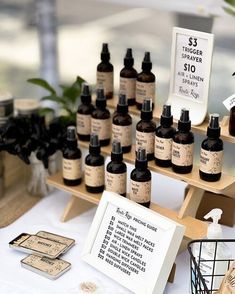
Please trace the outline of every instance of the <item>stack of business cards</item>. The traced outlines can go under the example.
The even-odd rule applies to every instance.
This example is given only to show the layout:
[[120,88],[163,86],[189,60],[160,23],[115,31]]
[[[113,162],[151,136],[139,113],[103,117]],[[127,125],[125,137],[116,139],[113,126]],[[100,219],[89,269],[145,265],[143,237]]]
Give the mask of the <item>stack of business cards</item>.
[[50,279],[56,279],[71,268],[71,264],[68,262],[58,258],[58,257],[66,252],[75,244],[75,240],[70,238],[43,231],[40,231],[35,235],[24,233],[21,234],[10,242],[9,241],[9,246],[14,249],[31,254],[25,258],[21,261],[21,265],[26,268]]

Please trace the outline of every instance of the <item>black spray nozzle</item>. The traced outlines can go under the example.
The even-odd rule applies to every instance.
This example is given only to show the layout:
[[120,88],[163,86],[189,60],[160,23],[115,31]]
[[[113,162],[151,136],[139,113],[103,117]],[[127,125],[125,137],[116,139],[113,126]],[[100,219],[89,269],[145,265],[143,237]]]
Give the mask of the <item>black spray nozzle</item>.
[[102,47],[101,56],[101,60],[105,61],[109,61],[110,57],[109,48],[108,50],[108,45],[107,43],[103,43]]
[[146,150],[143,148],[138,148],[136,158],[138,161],[147,161],[147,159]]
[[126,95],[122,94],[119,95],[119,100],[117,106],[117,112],[120,113],[127,114],[128,112],[128,105],[126,97]]
[[122,149],[120,141],[116,140],[114,140],[112,144],[111,160],[114,161],[119,161],[119,162],[123,160],[123,156]]
[[100,152],[100,145],[99,138],[97,134],[92,133],[90,138],[89,151],[92,154],[99,154]]
[[152,118],[152,99],[145,99],[142,105],[141,114],[141,119],[146,120],[151,120]]
[[95,147],[99,147],[100,145],[99,139],[97,134],[91,134],[90,141],[90,146]]
[[121,94],[120,93],[119,98],[118,104],[121,106],[126,106],[127,105],[127,101],[126,96],[125,94]]
[[171,105],[167,104],[163,105],[162,115],[161,116],[160,123],[162,126],[169,127],[173,124],[173,117],[171,113]]
[[215,113],[210,116],[210,120],[207,130],[207,136],[210,137],[215,138],[219,138],[220,134],[219,118],[219,114]]
[[162,116],[165,117],[170,118],[171,116],[171,105],[167,104],[166,103],[163,107]]
[[136,168],[144,169],[148,167],[148,164],[146,151],[145,149],[140,147],[137,151],[136,156],[135,164]]
[[132,55],[132,49],[130,48],[128,48],[124,59],[124,65],[127,66],[133,66],[134,62],[134,59]]
[[97,93],[96,104],[97,107],[106,107],[106,98],[104,94],[104,89],[97,89]]
[[89,85],[86,83],[84,83],[83,86],[82,91],[82,95],[86,96],[90,96],[91,93]]
[[235,72],[234,72],[232,76],[235,76]]
[[104,89],[97,89],[97,100],[106,100],[104,93]]
[[189,110],[185,108],[183,108],[181,109],[181,113],[180,120],[178,122],[178,129],[182,131],[189,131],[191,128],[191,122],[189,118]]
[[86,83],[84,83],[82,88],[81,97],[81,101],[84,103],[91,103],[91,93],[89,85]]
[[180,121],[185,123],[189,121],[189,110],[184,108],[180,110],[182,111],[181,112]]
[[67,127],[67,141],[76,141],[76,127],[74,126],[71,126]]
[[150,52],[145,52],[145,54],[142,64],[142,69],[145,70],[151,70],[152,68],[152,63],[150,57]]
[[215,113],[210,116],[210,120],[209,127],[213,129],[218,129],[219,127],[219,114]]
[[122,154],[122,149],[120,141],[116,140],[114,140],[112,144],[112,153],[117,154]]
[[147,112],[151,112],[152,110],[152,99],[145,99],[142,105],[142,111]]

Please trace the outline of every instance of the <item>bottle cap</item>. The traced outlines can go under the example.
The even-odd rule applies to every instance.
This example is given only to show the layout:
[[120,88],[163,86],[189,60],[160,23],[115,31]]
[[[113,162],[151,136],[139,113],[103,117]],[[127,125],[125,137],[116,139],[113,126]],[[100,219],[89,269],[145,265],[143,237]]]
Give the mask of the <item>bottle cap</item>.
[[126,98],[126,95],[122,94],[119,95],[119,100],[117,106],[117,112],[120,113],[128,113],[128,106]]
[[96,104],[97,107],[104,107],[105,109],[106,105],[106,98],[104,94],[104,89],[97,89],[97,93]]
[[86,83],[84,83],[82,87],[81,98],[82,103],[90,104],[91,102],[91,93],[89,85]]
[[103,43],[102,45],[101,58],[102,61],[109,61],[110,59],[110,53],[108,48],[108,44],[107,43]]
[[142,70],[149,71],[152,69],[152,63],[150,57],[150,52],[145,52],[145,54],[142,64]]
[[221,218],[221,216],[223,212],[221,209],[217,208],[213,209],[207,214],[203,217],[206,219],[212,218],[213,222],[208,226],[207,234],[207,238],[210,239],[221,239],[222,237],[222,229],[220,224],[218,224],[218,222]]
[[160,123],[162,126],[169,127],[173,124],[173,117],[171,113],[171,105],[167,104],[163,105],[162,115],[161,116]]
[[152,119],[152,99],[145,99],[142,105],[141,114],[141,119],[150,120]]
[[76,127],[74,126],[71,126],[67,127],[67,141],[75,141],[77,140],[76,135]]
[[210,119],[209,125],[207,129],[207,136],[210,137],[214,138],[218,138],[220,137],[220,133],[219,118],[219,114],[215,113],[213,114],[211,114]]
[[132,67],[134,64],[134,59],[132,55],[132,49],[130,48],[128,48],[124,59],[124,65],[128,67]]
[[116,140],[114,140],[112,144],[111,159],[112,160],[117,160],[122,161],[123,157],[122,149],[120,141]]
[[122,150],[120,141],[116,140],[114,140],[112,144],[112,153],[117,154],[121,154],[122,152]]
[[191,122],[189,118],[189,110],[185,108],[183,108],[181,109],[181,113],[180,120],[178,122],[178,129],[181,131],[190,131],[191,127]]
[[97,134],[92,133],[90,138],[89,151],[91,153],[95,153],[93,152],[100,153],[100,145],[99,138]]
[[147,158],[146,151],[145,149],[140,147],[141,148],[138,148],[136,156],[135,164],[136,168],[147,168],[148,164]]

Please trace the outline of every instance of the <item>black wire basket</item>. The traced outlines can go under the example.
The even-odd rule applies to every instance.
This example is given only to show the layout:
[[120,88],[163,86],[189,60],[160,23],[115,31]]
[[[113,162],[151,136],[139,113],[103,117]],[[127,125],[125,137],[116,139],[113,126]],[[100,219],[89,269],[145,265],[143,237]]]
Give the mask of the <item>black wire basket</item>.
[[[219,259],[217,251],[219,246],[223,246],[225,243],[231,250],[231,246],[235,244],[235,239],[205,239],[192,241],[188,244],[188,249],[190,256],[190,262],[191,284],[191,294],[211,294],[219,289],[219,285],[223,278],[226,272],[230,267],[231,262],[233,262],[235,258],[225,259]],[[211,258],[205,259],[202,253],[202,249],[204,245],[211,246],[212,250]],[[219,264],[219,263],[223,263],[224,271],[216,274]],[[193,246],[197,247],[198,256],[196,258],[193,254]],[[203,269],[207,269],[206,271]]]

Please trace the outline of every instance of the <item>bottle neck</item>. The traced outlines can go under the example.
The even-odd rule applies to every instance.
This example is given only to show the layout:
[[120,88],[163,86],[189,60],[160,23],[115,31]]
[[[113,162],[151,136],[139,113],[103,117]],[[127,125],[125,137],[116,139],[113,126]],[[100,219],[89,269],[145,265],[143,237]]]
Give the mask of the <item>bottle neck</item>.
[[147,160],[145,161],[140,161],[136,159],[135,161],[135,165],[136,169],[142,170],[146,170],[148,166],[148,164]]
[[147,112],[143,111],[141,111],[141,120],[147,121],[151,121],[153,117],[152,112],[152,111]]
[[117,104],[117,113],[123,114],[127,114],[128,112],[128,105],[121,105]]
[[92,155],[98,156],[100,153],[100,146],[93,146],[89,145],[89,153]]
[[82,104],[87,105],[87,106],[91,104],[91,97],[81,97],[81,100]]
[[77,141],[75,140],[73,141],[67,140],[67,146],[68,148],[73,150],[76,149],[77,149]]
[[122,153],[120,154],[112,153],[111,151],[111,160],[114,162],[121,163],[123,160],[123,154]]

